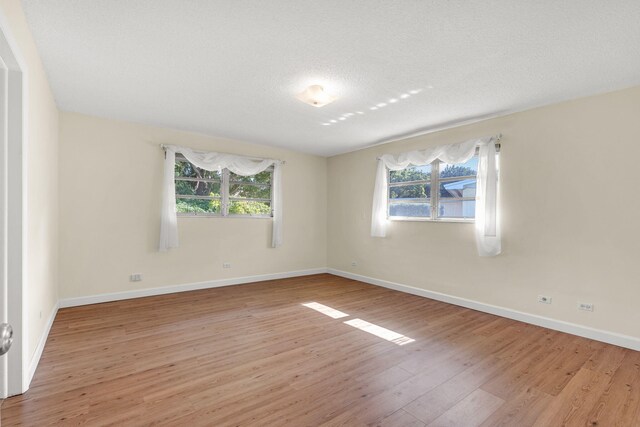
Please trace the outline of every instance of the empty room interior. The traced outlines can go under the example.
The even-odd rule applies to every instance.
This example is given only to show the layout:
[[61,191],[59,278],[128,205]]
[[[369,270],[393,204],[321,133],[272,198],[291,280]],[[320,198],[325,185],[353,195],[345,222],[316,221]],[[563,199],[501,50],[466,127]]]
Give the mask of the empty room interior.
[[640,145],[640,4],[637,0],[487,1],[379,0],[0,0],[0,425],[4,426],[456,426],[640,426],[640,309]]

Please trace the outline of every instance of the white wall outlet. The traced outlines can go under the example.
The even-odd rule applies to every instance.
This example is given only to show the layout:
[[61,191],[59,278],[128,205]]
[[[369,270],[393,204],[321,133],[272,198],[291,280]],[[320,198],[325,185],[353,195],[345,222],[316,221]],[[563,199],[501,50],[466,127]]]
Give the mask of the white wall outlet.
[[594,309],[594,305],[591,303],[579,303],[578,305],[578,309],[580,310],[589,311],[593,311]]
[[231,268],[231,263],[227,262],[224,262],[223,264],[223,268],[227,269],[230,268]]
[[138,273],[134,273],[130,275],[130,280],[131,282],[135,282],[142,281],[142,274]]
[[39,318],[42,319],[42,312],[40,309],[39,314]]
[[538,295],[538,301],[539,303],[550,304],[552,303],[552,298],[548,296],[542,295]]
[[357,261],[352,261],[351,264],[352,267],[357,267],[358,265]]

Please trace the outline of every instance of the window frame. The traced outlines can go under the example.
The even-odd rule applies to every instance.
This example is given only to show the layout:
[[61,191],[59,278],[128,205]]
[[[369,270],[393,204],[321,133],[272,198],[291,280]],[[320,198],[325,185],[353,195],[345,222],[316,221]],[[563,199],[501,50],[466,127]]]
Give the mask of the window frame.
[[[269,172],[271,176],[270,184],[233,181],[230,178],[230,171],[226,168],[222,169],[220,179],[212,179],[206,178],[202,179],[183,177],[174,177],[174,182],[180,181],[195,182],[203,182],[220,183],[220,197],[181,195],[175,194],[176,200],[183,199],[220,200],[220,213],[209,212],[205,213],[189,212],[176,212],[177,217],[204,218],[244,218],[267,219],[272,219],[274,210],[273,205],[273,179],[274,167],[270,166],[262,172]],[[270,210],[269,214],[229,214],[229,208],[232,201],[250,201],[265,202],[269,203]],[[229,197],[229,191],[230,185],[245,185],[263,188],[269,186],[269,199],[261,198],[243,198]],[[175,162],[190,162],[194,168],[198,168],[182,155],[177,153]]]
[[[438,222],[469,223],[475,223],[475,214],[473,218],[438,217],[439,204],[441,200],[440,193],[440,183],[453,182],[472,178],[477,180],[477,174],[457,177],[440,178],[440,167],[441,161],[437,159],[430,163],[431,169],[431,175],[429,180],[422,180],[393,183],[391,181],[391,170],[387,169],[387,206],[386,219],[392,221],[415,221]],[[430,193],[430,197],[422,199],[408,199],[412,202],[428,202],[430,205],[430,217],[422,216],[415,217],[401,216],[391,216],[390,211],[393,200],[398,200],[390,197],[390,188],[405,185],[429,185],[431,188]],[[459,200],[464,201],[475,200],[475,197],[452,197],[450,198],[443,198],[453,201]],[[478,155],[477,150],[474,156]]]

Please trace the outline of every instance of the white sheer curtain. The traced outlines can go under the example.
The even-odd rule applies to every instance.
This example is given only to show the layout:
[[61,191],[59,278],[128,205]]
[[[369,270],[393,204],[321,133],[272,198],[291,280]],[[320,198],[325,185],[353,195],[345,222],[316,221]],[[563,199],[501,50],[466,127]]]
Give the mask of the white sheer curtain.
[[497,168],[495,144],[495,137],[487,137],[454,144],[433,147],[423,150],[402,153],[396,157],[390,154],[383,155],[378,160],[372,210],[371,237],[385,237],[387,224],[387,170],[395,171],[404,169],[410,166],[420,166],[429,164],[437,159],[447,163],[464,163],[474,156],[476,147],[479,147],[479,159],[476,196],[476,236],[478,251],[481,256],[494,256],[499,254],[501,250],[497,206]]
[[190,162],[200,168],[211,171],[227,169],[238,175],[247,176],[254,175],[265,170],[273,165],[274,169],[272,187],[273,185],[273,198],[272,202],[273,218],[272,247],[279,247],[282,243],[282,191],[281,172],[282,162],[274,159],[256,159],[224,153],[196,151],[186,147],[171,145],[164,146],[165,152],[161,222],[159,250],[163,251],[178,247],[178,236],[174,177],[175,159],[176,153],[180,153]]
[[501,240],[499,214],[497,209],[498,203],[498,192],[497,188],[498,180],[498,166],[496,156],[495,142],[491,141],[491,143],[479,145],[479,160],[477,176],[476,201],[476,216],[475,220],[476,240],[477,249],[480,256],[495,256],[501,253]]

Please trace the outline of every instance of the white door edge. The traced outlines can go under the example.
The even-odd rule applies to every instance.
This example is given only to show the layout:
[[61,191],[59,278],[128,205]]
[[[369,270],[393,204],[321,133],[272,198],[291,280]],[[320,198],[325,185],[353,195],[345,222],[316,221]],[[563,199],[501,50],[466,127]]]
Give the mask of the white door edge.
[[5,93],[7,112],[4,126],[6,138],[2,138],[0,150],[4,155],[2,171],[0,175],[0,185],[4,190],[0,203],[0,216],[6,218],[6,230],[2,238],[6,243],[0,242],[3,249],[0,259],[6,260],[0,281],[0,295],[4,301],[0,309],[0,316],[4,316],[12,326],[14,331],[14,340],[10,351],[0,358],[5,359],[0,365],[0,398],[23,393],[28,389],[28,377],[29,357],[27,353],[28,336],[26,302],[26,277],[25,262],[27,258],[26,245],[26,191],[27,125],[26,103],[28,90],[26,78],[28,71],[4,11],[0,7],[0,55],[7,71],[7,83]]

